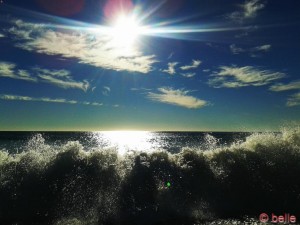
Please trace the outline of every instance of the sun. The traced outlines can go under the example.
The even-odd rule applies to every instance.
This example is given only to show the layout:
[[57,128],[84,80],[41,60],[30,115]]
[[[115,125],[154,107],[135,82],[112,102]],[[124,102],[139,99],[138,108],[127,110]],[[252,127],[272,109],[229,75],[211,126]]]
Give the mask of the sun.
[[133,16],[119,15],[112,26],[111,33],[113,42],[118,46],[125,47],[129,47],[135,44],[136,41],[138,37],[142,32],[142,28],[136,18]]

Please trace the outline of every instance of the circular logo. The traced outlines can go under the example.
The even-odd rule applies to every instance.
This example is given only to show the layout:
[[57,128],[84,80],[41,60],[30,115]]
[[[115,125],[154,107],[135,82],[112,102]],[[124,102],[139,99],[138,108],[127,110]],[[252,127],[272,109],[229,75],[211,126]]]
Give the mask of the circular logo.
[[264,223],[268,222],[269,218],[269,216],[265,213],[261,213],[259,217],[260,222]]

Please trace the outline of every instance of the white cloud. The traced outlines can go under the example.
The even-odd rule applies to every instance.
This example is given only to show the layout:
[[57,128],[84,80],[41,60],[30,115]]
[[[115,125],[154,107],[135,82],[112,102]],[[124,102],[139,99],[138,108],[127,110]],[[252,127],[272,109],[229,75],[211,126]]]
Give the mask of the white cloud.
[[102,103],[92,102],[91,105],[94,106],[102,106],[103,104]]
[[81,82],[77,82],[73,80],[61,80],[50,75],[39,75],[39,76],[41,79],[41,81],[47,83],[52,84],[59,87],[66,89],[72,88],[75,89],[80,89],[84,91],[86,91],[89,87],[89,82],[85,80]]
[[0,62],[0,76],[4,76],[9,77],[14,76],[14,69],[16,66],[16,65],[12,63]]
[[32,101],[45,102],[60,103],[75,104],[78,102],[73,100],[59,99],[53,99],[44,97],[42,98],[35,98],[26,96],[10,95],[0,95],[0,99],[4,100],[17,101]]
[[114,44],[111,38],[94,30],[93,31],[83,30],[74,30],[72,32],[64,32],[62,29],[54,31],[42,24],[36,24],[23,22],[22,20],[17,20],[14,27],[8,30],[11,35],[13,35],[16,41],[16,46],[23,49],[49,55],[59,55],[65,58],[75,58],[81,63],[87,64],[106,69],[110,69],[118,71],[124,71],[146,73],[150,72],[152,69],[152,64],[156,62],[154,55],[144,55],[134,47],[123,46],[121,47]]
[[0,38],[1,38],[5,37],[5,35],[0,33]]
[[261,53],[269,51],[271,49],[271,45],[268,44],[246,49],[246,48],[237,47],[235,44],[231,44],[233,45],[230,45],[230,49],[233,54],[247,53],[250,54],[251,57],[255,57],[259,56],[259,53]]
[[243,6],[244,12],[244,17],[247,18],[251,18],[256,16],[257,12],[258,11],[264,8],[265,6],[266,5],[260,2],[262,1],[258,0],[249,0],[248,2],[247,0]]
[[145,88],[141,87],[142,88],[132,88],[129,90],[134,91],[149,91],[153,90],[149,88]]
[[175,52],[171,52],[167,59],[171,59],[173,57],[174,53]]
[[106,86],[104,86],[103,89],[102,94],[106,96],[108,96],[111,91],[110,87]]
[[281,84],[283,83],[276,84],[271,86],[270,89],[272,91],[278,92],[281,91],[296,90],[300,90],[300,79],[299,81],[295,81],[291,82],[288,84]]
[[39,74],[48,74],[54,77],[62,77],[66,78],[71,79],[70,74],[70,72],[66,70],[62,69],[63,70],[51,70],[38,67],[35,67],[34,70]]
[[85,102],[87,101],[81,103],[79,104],[87,105],[98,106],[102,106],[103,104],[102,103],[92,102]]
[[189,78],[193,77],[197,74],[195,73],[181,73],[182,76]]
[[86,92],[90,85],[88,81],[84,80],[82,82],[78,81],[74,81],[70,75],[70,72],[66,70],[52,70],[44,69],[36,67],[34,70],[39,78],[40,81],[43,82],[47,83],[66,89],[72,88],[75,89],[80,89]]
[[[199,67],[199,66],[202,62],[199,60],[193,60],[191,64],[189,65],[181,66],[180,69],[185,71],[188,70],[195,69]],[[163,70],[161,71],[169,74],[172,75],[176,74],[176,70],[175,67],[180,63],[176,62],[169,62],[168,65],[168,69]],[[188,77],[192,77],[196,74],[194,73],[181,73],[183,76]]]
[[253,48],[254,51],[269,51],[271,47],[272,46],[268,44],[266,45],[258,46]]
[[168,104],[175,105],[191,109],[194,109],[201,108],[207,105],[208,103],[204,100],[199,99],[195,97],[187,95],[190,91],[183,90],[179,89],[175,90],[171,88],[163,87],[165,88],[158,88],[159,93],[155,93],[149,92],[147,97],[151,100]]
[[230,49],[233,54],[239,54],[245,52],[246,50],[242,48],[238,47],[234,44],[232,44],[231,46],[230,44]]
[[288,100],[286,105],[289,107],[298,106],[300,105],[300,92],[298,93],[297,93],[291,96]]
[[80,104],[97,106],[101,106],[102,104],[103,103],[91,102],[79,102],[75,100],[68,100],[60,98],[58,99],[53,99],[46,97],[37,98],[33,97],[25,96],[14,95],[10,95],[2,94],[1,96],[0,94],[0,99],[4,100],[13,101],[25,101],[44,102],[56,103],[75,104]]
[[247,19],[255,18],[257,16],[257,12],[265,7],[265,3],[260,0],[248,0],[243,3],[245,4],[240,4],[239,6],[240,10],[234,12],[229,15],[229,18],[235,21],[240,23]]
[[45,25],[41,24],[29,23],[24,22],[21,20],[16,20],[11,22],[15,25],[7,31],[11,34],[12,34],[15,39],[18,40],[24,41],[29,40],[33,40],[36,34],[44,30],[45,29]]
[[14,79],[26,80],[27,81],[35,82],[38,80],[35,78],[30,76],[30,75],[27,71],[23,70],[20,70],[16,69],[16,64],[7,62],[0,62],[0,77],[4,77]]
[[169,63],[168,64],[168,69],[162,70],[162,72],[169,73],[167,74],[174,75],[176,73],[175,68],[175,66],[179,63],[177,62],[171,62]]
[[199,67],[199,66],[202,62],[199,60],[193,60],[191,64],[189,65],[183,66],[179,68],[182,70],[186,70],[195,69]]
[[28,81],[35,82],[42,82],[47,83],[66,89],[71,88],[80,89],[85,91],[90,87],[89,82],[85,80],[80,82],[81,81],[74,81],[71,76],[69,71],[65,70],[50,70],[37,67],[34,68],[29,72],[23,69],[18,69],[16,64],[7,62],[0,62],[0,77],[3,77]]
[[221,87],[232,88],[236,88],[248,86],[261,86],[269,84],[274,81],[285,77],[285,74],[280,72],[275,72],[268,70],[261,70],[252,66],[239,67],[231,66],[221,66],[219,72],[215,72],[211,75],[214,77],[209,80],[209,85],[217,88]]
[[[270,90],[276,92],[286,91],[293,90],[300,90],[300,80],[296,81],[294,81],[287,84],[280,83],[272,85],[269,89]],[[288,98],[286,105],[289,107],[297,106],[300,105],[300,92],[295,94],[294,94],[289,97],[291,98]]]

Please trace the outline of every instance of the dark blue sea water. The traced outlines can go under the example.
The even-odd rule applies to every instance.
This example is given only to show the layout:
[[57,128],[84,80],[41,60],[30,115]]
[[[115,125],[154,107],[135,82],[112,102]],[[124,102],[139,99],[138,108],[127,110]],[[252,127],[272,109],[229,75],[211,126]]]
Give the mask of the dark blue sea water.
[[212,133],[190,132],[0,132],[0,224],[49,225],[78,225],[121,225],[214,224],[259,224],[260,213],[266,213],[271,218],[272,214],[281,215],[288,213],[300,219],[300,128],[289,128],[277,133]]

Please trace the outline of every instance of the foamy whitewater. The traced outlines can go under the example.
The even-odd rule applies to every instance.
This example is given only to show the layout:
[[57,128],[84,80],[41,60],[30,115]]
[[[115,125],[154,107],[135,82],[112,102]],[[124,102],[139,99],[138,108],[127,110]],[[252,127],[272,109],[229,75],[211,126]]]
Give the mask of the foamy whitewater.
[[19,133],[1,132],[0,150],[0,224],[9,225],[49,225],[103,225],[127,225],[220,224],[264,224],[259,222],[259,215],[262,213],[282,215],[286,213],[294,214],[300,221],[300,128],[289,128],[277,133],[153,133],[146,132],[124,133],[109,132],[83,133]]

